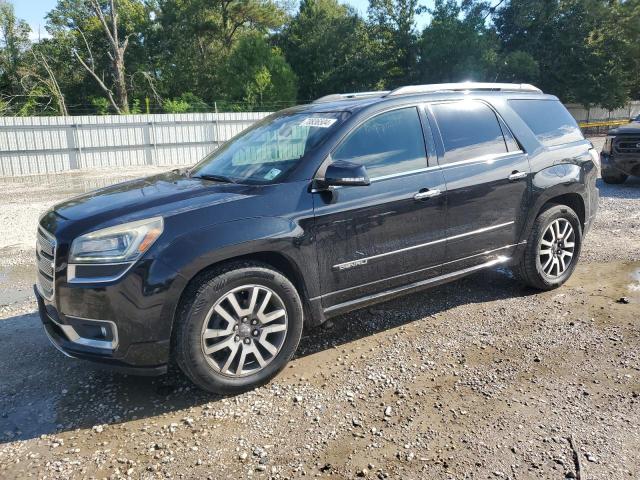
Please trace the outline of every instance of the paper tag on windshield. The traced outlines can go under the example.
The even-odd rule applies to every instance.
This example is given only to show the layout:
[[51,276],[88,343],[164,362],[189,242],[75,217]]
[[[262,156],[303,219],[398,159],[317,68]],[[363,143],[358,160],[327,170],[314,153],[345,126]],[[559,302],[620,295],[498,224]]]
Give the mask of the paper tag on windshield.
[[328,128],[333,125],[337,120],[333,118],[313,117],[307,117],[304,121],[300,123],[300,126],[305,126],[321,128]]
[[264,177],[267,180],[272,180],[276,178],[281,172],[282,171],[276,168],[273,168],[267,172]]

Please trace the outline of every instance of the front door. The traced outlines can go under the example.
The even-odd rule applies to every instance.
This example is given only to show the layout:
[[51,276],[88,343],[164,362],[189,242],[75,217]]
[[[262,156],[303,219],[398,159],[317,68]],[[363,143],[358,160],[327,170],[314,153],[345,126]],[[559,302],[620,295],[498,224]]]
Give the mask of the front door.
[[429,108],[437,126],[436,140],[438,145],[439,161],[447,187],[448,202],[447,219],[447,262],[443,273],[458,270],[492,260],[500,256],[509,256],[514,249],[522,229],[529,197],[529,177],[530,169],[527,155],[522,151],[505,124],[488,104],[480,101],[466,100],[453,102],[431,104]]
[[332,161],[343,160],[364,164],[371,180],[370,186],[340,187],[314,194],[315,234],[318,256],[323,308],[329,308],[421,279],[438,275],[445,249],[446,190],[439,166],[428,164],[420,116],[416,107],[404,107],[379,114],[366,120],[351,133],[332,154]]

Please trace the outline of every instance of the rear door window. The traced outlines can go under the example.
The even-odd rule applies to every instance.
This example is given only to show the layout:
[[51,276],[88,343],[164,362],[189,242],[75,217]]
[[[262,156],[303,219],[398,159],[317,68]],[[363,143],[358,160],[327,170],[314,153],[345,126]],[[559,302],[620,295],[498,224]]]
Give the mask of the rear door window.
[[491,155],[495,155],[507,153],[507,148],[501,127],[493,110],[483,103],[476,101],[462,101],[456,102],[430,105],[434,115],[443,141],[445,152],[444,163],[451,163]]
[[423,135],[420,121],[416,107],[409,107],[386,112],[367,120],[350,134],[332,155],[333,160],[344,160],[364,165],[370,178],[378,177],[427,168],[427,159]]
[[538,100],[523,99],[519,100],[509,100],[508,103],[529,127],[540,142],[546,146],[554,146],[568,143],[583,140],[584,138],[576,121],[562,104],[556,100]]

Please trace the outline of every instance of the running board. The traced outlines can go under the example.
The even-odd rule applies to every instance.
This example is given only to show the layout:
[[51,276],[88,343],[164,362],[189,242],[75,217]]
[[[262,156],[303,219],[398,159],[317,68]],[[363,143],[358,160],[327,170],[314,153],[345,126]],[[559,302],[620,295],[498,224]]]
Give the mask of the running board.
[[506,256],[502,256],[485,263],[446,274],[395,288],[382,292],[365,296],[354,300],[334,305],[323,310],[327,318],[337,315],[372,304],[381,302],[428,287],[434,286],[449,282],[480,270],[507,263],[512,259]]

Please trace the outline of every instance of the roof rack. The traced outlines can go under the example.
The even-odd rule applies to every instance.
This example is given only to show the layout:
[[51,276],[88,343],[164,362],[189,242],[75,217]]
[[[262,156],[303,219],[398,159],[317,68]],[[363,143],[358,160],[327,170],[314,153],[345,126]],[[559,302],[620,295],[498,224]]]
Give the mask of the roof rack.
[[444,91],[465,91],[469,90],[497,91],[514,91],[542,93],[542,90],[532,85],[528,84],[496,83],[474,82],[461,82],[457,83],[452,83],[430,84],[405,86],[397,88],[386,94],[386,97],[410,94],[430,93]]
[[330,94],[317,99],[312,103],[322,103],[343,100],[352,99],[356,99],[372,97],[382,97],[392,92],[389,91],[369,91],[365,92],[342,93],[338,94]]

